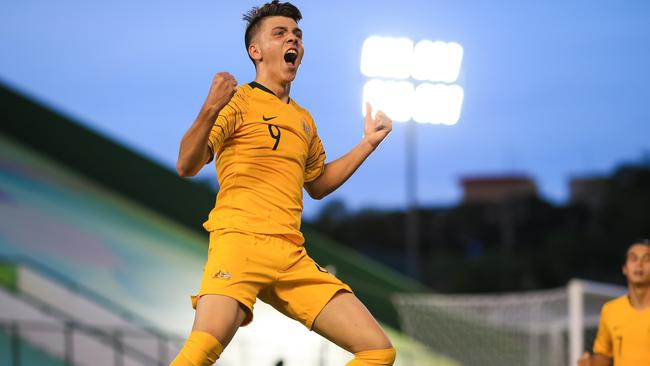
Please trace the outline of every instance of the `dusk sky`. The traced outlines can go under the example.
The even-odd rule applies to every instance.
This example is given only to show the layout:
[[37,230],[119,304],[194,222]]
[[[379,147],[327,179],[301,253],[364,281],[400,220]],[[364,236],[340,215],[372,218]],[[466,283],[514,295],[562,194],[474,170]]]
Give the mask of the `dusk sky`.
[[[568,197],[568,180],[573,176],[611,173],[614,167],[625,161],[638,161],[650,151],[650,5],[649,1],[399,1],[294,1],[305,16],[300,25],[304,32],[305,56],[290,96],[313,114],[330,161],[346,153],[362,136],[361,93],[366,78],[360,72],[361,45],[371,34],[458,42],[465,50],[459,82],[465,94],[460,120],[456,126],[418,125],[418,201],[424,205],[454,204],[461,198],[460,177],[520,173],[534,177],[544,198],[560,204]],[[230,71],[241,84],[254,80],[254,69],[244,50],[242,13],[261,2],[245,1],[45,1],[25,0],[0,4],[0,81],[38,100],[60,112],[172,169],[175,164],[179,141],[196,116],[215,72]],[[405,125],[396,123],[393,132],[349,182],[320,203],[304,197],[308,217],[333,198],[343,199],[350,207],[400,208],[405,204]],[[199,180],[216,175],[213,165],[204,168]]]

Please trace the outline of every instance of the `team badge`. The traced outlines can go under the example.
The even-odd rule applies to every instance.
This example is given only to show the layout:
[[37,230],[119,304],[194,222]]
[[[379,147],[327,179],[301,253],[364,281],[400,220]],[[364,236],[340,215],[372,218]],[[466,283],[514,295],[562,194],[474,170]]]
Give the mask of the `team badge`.
[[308,124],[304,118],[302,120],[302,124],[304,132],[308,139],[310,139],[311,135],[311,130]]

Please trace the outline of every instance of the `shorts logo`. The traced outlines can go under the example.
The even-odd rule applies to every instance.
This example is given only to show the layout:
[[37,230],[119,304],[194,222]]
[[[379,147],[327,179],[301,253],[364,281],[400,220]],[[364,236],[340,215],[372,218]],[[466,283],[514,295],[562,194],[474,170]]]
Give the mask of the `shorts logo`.
[[230,272],[221,271],[220,269],[213,277],[213,278],[227,280],[231,279],[232,276],[231,276]]

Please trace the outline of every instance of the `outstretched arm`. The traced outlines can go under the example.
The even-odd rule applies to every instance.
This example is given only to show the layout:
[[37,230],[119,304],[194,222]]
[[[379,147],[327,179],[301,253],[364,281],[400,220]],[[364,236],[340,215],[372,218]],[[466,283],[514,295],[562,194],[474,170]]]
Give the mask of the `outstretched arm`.
[[212,82],[209,93],[199,113],[194,122],[182,138],[180,145],[179,154],[176,167],[178,174],[183,177],[192,176],[196,175],[200,170],[211,158],[212,153],[208,146],[208,140],[210,132],[219,113],[228,103],[236,91],[237,83],[234,77],[230,74],[226,72],[220,72],[215,75]]
[[321,199],[341,186],[357,169],[385,138],[392,129],[392,122],[382,111],[378,111],[374,119],[372,116],[372,112],[370,104],[366,102],[366,113],[364,121],[364,135],[362,141],[354,147],[347,153],[338,159],[326,164],[323,173],[313,181],[305,183],[304,187],[312,198]]

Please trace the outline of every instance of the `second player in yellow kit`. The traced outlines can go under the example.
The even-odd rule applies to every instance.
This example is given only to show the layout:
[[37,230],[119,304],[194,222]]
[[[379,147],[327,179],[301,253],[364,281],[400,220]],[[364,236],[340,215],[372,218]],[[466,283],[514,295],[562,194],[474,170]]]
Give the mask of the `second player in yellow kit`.
[[622,269],[628,283],[628,293],[606,303],[602,308],[597,335],[593,347],[593,356],[586,352],[578,361],[578,366],[633,366],[650,365],[650,239],[641,239],[630,245],[626,253],[626,259]]
[[603,306],[598,334],[594,343],[593,352],[603,355],[615,360],[614,366],[629,366],[650,365],[650,308],[643,310],[637,310],[630,303],[628,295],[624,295],[609,302]]

